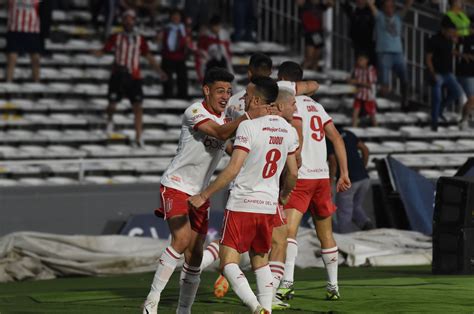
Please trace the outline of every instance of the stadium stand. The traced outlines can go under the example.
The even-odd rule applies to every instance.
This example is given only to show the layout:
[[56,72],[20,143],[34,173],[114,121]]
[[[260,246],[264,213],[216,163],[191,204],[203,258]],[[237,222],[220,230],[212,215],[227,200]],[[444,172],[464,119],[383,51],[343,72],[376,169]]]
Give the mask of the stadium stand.
[[[47,40],[46,47],[50,54],[42,58],[41,83],[30,83],[29,58],[20,56],[15,75],[15,83],[0,83],[0,186],[77,184],[81,181],[93,184],[127,183],[134,182],[158,182],[161,175],[177,148],[183,111],[194,100],[199,99],[201,93],[192,61],[187,62],[190,81],[189,93],[193,100],[161,99],[162,87],[155,73],[145,66],[143,73],[145,79],[144,122],[144,138],[147,145],[143,148],[134,148],[129,144],[134,137],[132,108],[124,101],[119,104],[114,119],[116,130],[112,135],[105,132],[106,120],[105,116],[107,84],[112,55],[97,58],[88,52],[93,49],[98,49],[102,45],[90,23],[91,16],[84,3],[77,1],[72,11],[53,11],[53,40]],[[453,111],[446,114],[447,122],[436,132],[430,131],[428,110],[407,113],[401,112],[398,102],[386,99],[378,99],[378,127],[347,128],[365,141],[371,152],[369,167],[371,178],[378,179],[373,160],[382,158],[389,154],[428,177],[437,178],[442,175],[452,175],[474,152],[474,134],[471,130],[461,132],[457,126],[458,114]],[[333,117],[336,124],[350,126],[353,87],[345,83],[349,73],[338,70],[329,70],[324,73],[306,71],[305,78],[318,80],[321,85],[316,97]],[[272,42],[246,43],[233,43],[231,48],[234,54],[232,60],[237,80],[235,90],[242,90],[246,75],[245,70],[250,54],[257,51],[265,52],[272,56],[275,66],[286,60],[300,61],[300,57],[285,46]],[[156,35],[154,30],[142,25],[140,31],[151,40]],[[4,54],[0,54],[0,76],[4,77],[6,58]],[[0,48],[4,48],[6,27],[2,26],[0,30]],[[158,46],[150,40],[150,47],[159,61]],[[6,11],[1,11],[0,24],[5,25]],[[228,159],[223,159],[221,169]]]

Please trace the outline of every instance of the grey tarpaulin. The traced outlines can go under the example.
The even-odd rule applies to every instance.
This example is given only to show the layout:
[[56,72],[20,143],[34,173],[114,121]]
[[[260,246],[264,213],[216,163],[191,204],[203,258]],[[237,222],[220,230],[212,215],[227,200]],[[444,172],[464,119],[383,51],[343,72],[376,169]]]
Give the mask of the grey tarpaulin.
[[[149,238],[139,238],[117,235],[95,236],[70,236],[33,232],[16,232],[0,238],[0,282],[30,279],[47,279],[61,276],[76,275],[100,276],[151,271],[155,271],[157,259],[163,249],[168,245],[168,241]],[[431,263],[431,238],[417,232],[388,229],[379,229],[365,232],[359,232],[342,235],[335,234],[340,253],[340,261],[349,266],[371,265],[375,266],[392,265],[426,265]],[[299,267],[323,267],[320,255],[320,246],[314,231],[302,227],[298,235],[299,254],[295,264]],[[248,256],[242,259],[242,266],[248,266]]]

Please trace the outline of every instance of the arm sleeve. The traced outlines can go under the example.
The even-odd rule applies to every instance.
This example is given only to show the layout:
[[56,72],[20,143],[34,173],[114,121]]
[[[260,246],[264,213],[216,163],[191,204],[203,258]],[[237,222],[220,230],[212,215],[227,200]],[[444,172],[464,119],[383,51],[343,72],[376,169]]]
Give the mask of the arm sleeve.
[[288,152],[289,155],[295,153],[299,147],[299,138],[296,129],[293,127],[291,127],[290,130],[290,138]]
[[319,113],[319,115],[321,118],[322,122],[324,126],[328,123],[332,121],[332,119],[329,115],[325,110],[323,106],[321,104],[318,109]]
[[199,125],[206,122],[210,120],[210,116],[209,114],[200,103],[196,105],[193,105],[186,110],[184,114],[184,119],[187,125],[194,129],[197,129]]
[[245,120],[247,121],[242,122],[237,129],[235,139],[234,145],[234,149],[240,149],[250,153],[252,141],[252,134],[251,125],[249,120]]
[[298,107],[297,105],[296,108],[296,109],[293,115],[293,119],[296,119],[301,121],[302,120],[302,116],[299,108]]

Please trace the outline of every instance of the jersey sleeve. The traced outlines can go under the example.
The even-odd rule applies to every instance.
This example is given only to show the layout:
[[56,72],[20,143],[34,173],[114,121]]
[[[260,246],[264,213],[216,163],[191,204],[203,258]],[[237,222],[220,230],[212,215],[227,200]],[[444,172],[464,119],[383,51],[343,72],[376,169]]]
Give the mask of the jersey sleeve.
[[290,130],[290,137],[288,153],[289,155],[293,154],[298,150],[299,146],[299,138],[296,129],[293,127],[291,127]]
[[287,90],[293,93],[293,95],[296,95],[297,91],[296,84],[295,82],[287,81],[279,81],[277,83],[280,91],[281,90]]
[[297,104],[296,109],[293,115],[293,119],[299,120],[302,121],[303,117],[302,119],[302,114]]
[[202,105],[198,104],[200,105],[193,105],[186,110],[184,114],[184,118],[187,124],[191,127],[196,130],[202,124],[210,120],[211,120],[209,114]]
[[332,122],[332,118],[329,115],[325,110],[323,106],[321,104],[319,108],[318,107],[319,114],[321,118],[323,125],[324,126],[329,123]]
[[240,149],[250,153],[252,141],[252,133],[250,121],[243,121],[239,126],[236,133],[234,145],[234,149]]

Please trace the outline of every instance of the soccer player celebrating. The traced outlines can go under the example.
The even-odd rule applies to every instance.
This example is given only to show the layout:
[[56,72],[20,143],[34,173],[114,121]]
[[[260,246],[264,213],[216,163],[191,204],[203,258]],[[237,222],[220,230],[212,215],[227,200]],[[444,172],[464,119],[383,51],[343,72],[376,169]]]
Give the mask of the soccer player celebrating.
[[[319,103],[306,96],[296,96],[297,109],[292,123],[303,140],[301,151],[302,165],[299,169],[297,183],[288,202],[284,207],[287,220],[288,242],[283,280],[277,294],[280,299],[285,300],[292,298],[294,294],[294,269],[298,248],[296,239],[298,228],[304,213],[309,208],[314,219],[318,238],[321,243],[323,261],[327,271],[328,279],[326,299],[331,300],[336,300],[340,298],[337,279],[338,263],[338,250],[332,232],[332,215],[336,209],[331,196],[331,187],[327,162],[326,136],[330,139],[335,149],[335,153],[339,163],[340,173],[340,178],[337,183],[337,191],[345,191],[350,188],[351,183],[348,174],[346,153],[344,143],[330,117]],[[284,62],[279,66],[278,76],[279,80],[300,81],[303,75],[303,71],[297,63],[291,62]]]
[[216,68],[207,71],[203,84],[204,101],[195,103],[186,109],[184,113],[182,129],[177,154],[163,175],[160,188],[161,196],[161,208],[154,212],[167,220],[171,235],[171,243],[162,254],[148,295],[144,305],[143,313],[156,313],[161,294],[183,253],[185,261],[181,274],[178,313],[189,313],[195,297],[200,281],[200,267],[204,243],[208,227],[208,219],[209,201],[196,208],[190,210],[187,201],[190,195],[198,194],[208,183],[223,154],[226,140],[232,136],[240,123],[250,117],[256,118],[267,114],[268,108],[257,103],[250,106],[247,114],[232,122],[225,123],[224,109],[232,93],[231,86],[234,76],[225,70]]
[[[290,120],[295,110],[294,95],[290,92],[280,92],[283,99],[276,103],[278,115],[272,115],[244,122],[238,128],[231,159],[228,165],[211,185],[199,194],[190,198],[189,201],[196,209],[206,203],[211,195],[226,186],[235,179],[225,211],[219,256],[221,269],[237,295],[255,313],[268,313],[272,310],[273,280],[268,261],[268,253],[270,249],[274,217],[280,202],[285,204],[297,178],[297,164],[294,154],[298,147],[298,136],[295,129],[284,119]],[[246,90],[246,105],[262,103],[268,104],[274,102],[278,94],[278,85],[268,77],[253,78]],[[247,280],[238,265],[241,253],[249,252],[257,281],[258,299],[252,291]],[[280,176],[286,164],[287,169],[285,173],[284,183],[280,191]]]

